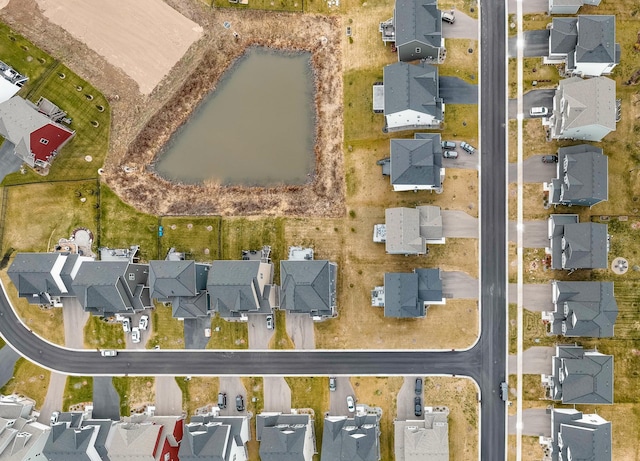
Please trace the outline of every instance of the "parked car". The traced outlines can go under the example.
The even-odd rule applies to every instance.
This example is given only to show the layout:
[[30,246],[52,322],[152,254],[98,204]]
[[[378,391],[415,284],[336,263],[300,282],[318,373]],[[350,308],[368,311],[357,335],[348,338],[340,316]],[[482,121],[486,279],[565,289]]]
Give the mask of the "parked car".
[[549,109],[545,107],[532,107],[530,110],[530,116],[533,117],[545,117],[549,114]]
[[423,385],[422,387],[423,383],[422,378],[417,378],[415,381],[415,393],[417,396],[421,396],[422,395]]
[[442,21],[445,22],[452,24],[455,22],[455,16],[453,12],[454,11],[447,12],[443,11],[442,14]]
[[472,154],[474,153],[476,149],[474,147],[463,141],[460,143],[460,147],[467,152],[467,153]]
[[149,322],[149,317],[146,315],[142,315],[139,321],[139,329],[142,330],[147,330]]
[[239,412],[244,411],[245,409],[243,398],[243,396],[241,395],[237,395],[236,398],[236,410]]
[[134,327],[132,330],[132,342],[135,343],[139,343],[141,339],[140,338],[140,330],[138,327]]
[[449,158],[454,159],[458,158],[458,152],[449,150],[444,150],[443,153],[443,157],[445,158]]
[[101,355],[104,357],[113,357],[117,356],[117,351],[112,349],[105,349],[101,350]]
[[59,411],[53,411],[50,418],[50,423],[53,424],[57,423],[59,416]]
[[346,399],[348,411],[352,413],[355,412],[355,401],[353,397],[354,396],[349,395]]
[[268,330],[273,330],[274,328],[274,320],[273,315],[267,315],[266,318],[266,325]]
[[329,380],[329,388],[331,392],[332,392],[336,391],[337,385],[336,378],[334,377],[330,377]]
[[542,158],[542,163],[557,163],[558,161],[558,156],[556,155],[543,155]]
[[226,393],[220,392],[218,395],[218,401],[217,406],[221,409],[226,409],[227,405]]
[[421,416],[422,416],[422,406],[421,397],[415,397],[414,402],[414,415],[418,417]]
[[442,149],[455,149],[456,147],[456,143],[453,141],[442,141],[441,143]]
[[502,400],[506,402],[508,399],[508,393],[509,389],[508,388],[508,384],[505,382],[501,382],[500,387],[500,396]]
[[125,333],[128,333],[130,331],[131,327],[130,319],[128,318],[124,318],[122,322],[123,329]]

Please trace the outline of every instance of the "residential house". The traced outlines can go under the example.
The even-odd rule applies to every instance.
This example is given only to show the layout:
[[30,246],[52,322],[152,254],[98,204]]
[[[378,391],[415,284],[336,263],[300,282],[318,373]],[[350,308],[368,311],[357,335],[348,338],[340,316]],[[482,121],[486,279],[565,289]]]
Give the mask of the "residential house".
[[584,80],[578,77],[573,77],[561,80],[553,98],[552,115],[547,119],[542,119],[543,125],[548,126],[548,137],[552,139],[561,139],[582,140],[599,142],[609,133],[616,130],[616,125],[618,118],[619,107],[616,97],[615,81],[605,77],[598,77]]
[[51,428],[37,421],[37,413],[35,413],[35,401],[22,396],[10,395],[0,397],[0,461],[48,461],[42,452],[49,435]]
[[9,65],[1,61],[0,62],[0,104],[5,102],[12,98],[22,87],[28,80],[28,77],[19,73]]
[[246,444],[250,439],[249,418],[245,416],[230,416],[196,415],[191,418],[191,422],[184,425],[184,433],[179,450],[179,461],[246,461],[248,457]]
[[271,314],[273,309],[277,304],[277,290],[273,284],[273,263],[253,260],[240,260],[236,261],[214,261],[208,273],[207,288],[209,296],[210,310],[218,313],[223,318],[230,321],[247,321],[249,313]]
[[38,110],[37,106],[19,96],[15,96],[0,104],[0,135],[13,144],[15,154],[31,167],[37,167],[48,168],[60,149],[75,135],[74,131],[54,121]]
[[603,154],[603,149],[587,144],[582,144],[558,149],[558,157],[556,177],[544,186],[549,192],[549,203],[556,205],[573,205],[592,206],[608,199],[608,157]]
[[173,317],[182,319],[189,318],[207,317],[209,313],[209,306],[207,292],[207,284],[210,265],[187,260],[154,260],[149,262],[149,285],[152,298],[162,302],[171,302]]
[[548,323],[550,334],[561,335],[568,337],[612,337],[614,333],[614,325],[618,315],[618,307],[614,295],[614,282],[584,281],[561,281],[553,280],[552,285],[552,300],[554,307],[553,311],[543,312],[542,317],[544,321]]
[[91,261],[81,265],[72,284],[73,290],[84,309],[94,315],[107,316],[119,313],[134,313],[153,306],[151,301],[148,283],[149,266],[145,264],[135,264],[117,261]]
[[321,461],[377,461],[381,460],[380,447],[380,438],[379,415],[371,413],[372,414],[357,414],[353,417],[341,416],[326,416],[324,420],[321,456]]
[[442,13],[437,7],[437,0],[395,0],[394,14],[392,18],[380,24],[379,28],[384,43],[393,42],[395,46],[399,61],[406,62],[422,59],[440,63],[445,53],[445,43],[442,33]]
[[541,438],[542,443],[550,450],[550,461],[577,460],[612,461],[612,424],[597,414],[585,414],[575,409],[553,409],[551,413],[551,438]]
[[567,15],[576,14],[581,6],[585,5],[589,5],[598,6],[602,0],[549,0],[549,14],[563,14]]
[[399,62],[384,67],[382,91],[379,85],[374,85],[374,97],[373,106],[375,111],[383,111],[385,118],[385,126],[382,131],[389,132],[416,129],[439,129],[444,119],[445,104],[439,94],[439,79],[437,67],[426,63],[413,64]]
[[583,269],[605,269],[608,265],[608,253],[609,249],[607,225],[593,222],[579,223],[579,215],[569,214],[551,214],[548,223],[548,235],[551,247],[546,250],[551,256],[551,268],[568,270]]
[[183,416],[159,416],[137,415],[130,417],[126,417],[121,421],[115,424],[112,437],[108,440],[108,455],[111,461],[129,461],[133,459],[140,461],[180,461],[178,453],[180,443],[183,437]]
[[315,445],[314,422],[310,414],[284,414],[277,412],[264,412],[256,416],[256,438],[260,443],[259,453],[261,461],[312,461],[313,456],[316,452]]
[[384,308],[384,316],[395,318],[424,318],[431,304],[446,304],[442,292],[442,281],[439,269],[414,269],[413,273],[385,273],[384,286],[375,288],[372,292],[372,305]]
[[133,263],[137,263],[139,260],[139,245],[133,245],[128,248],[116,249],[106,247],[102,247],[98,249],[100,253],[100,260],[105,261],[123,261]]
[[424,407],[424,419],[394,420],[395,461],[402,461],[427,460],[432,461],[449,461],[448,415],[450,410],[446,407]]
[[56,422],[51,424],[51,432],[44,448],[43,453],[49,461],[109,461],[106,444],[112,429],[116,423],[111,420],[102,420],[91,419],[91,412],[63,412],[58,417]]
[[[285,310],[289,313],[307,314],[317,321],[337,316],[337,264],[326,260],[313,260],[313,253],[304,252],[302,249],[296,250],[297,247],[292,247],[294,251],[290,251],[290,259],[280,261],[280,309]],[[297,252],[301,255],[299,259],[291,259]]]
[[374,242],[384,242],[387,254],[421,255],[428,252],[427,244],[441,244],[445,242],[443,234],[443,227],[440,207],[434,206],[419,206],[414,208],[402,207],[385,209],[385,224],[374,225]]
[[552,376],[542,375],[542,381],[548,391],[548,397],[553,400],[560,401],[564,404],[613,404],[613,356],[601,354],[596,350],[584,350],[582,346],[574,345],[557,345],[556,354],[552,358]]
[[583,77],[595,77],[610,74],[619,62],[621,51],[620,44],[615,42],[616,38],[615,15],[581,15],[576,18],[567,17],[553,18],[550,33],[548,57],[543,58],[545,64],[565,63],[565,74]]

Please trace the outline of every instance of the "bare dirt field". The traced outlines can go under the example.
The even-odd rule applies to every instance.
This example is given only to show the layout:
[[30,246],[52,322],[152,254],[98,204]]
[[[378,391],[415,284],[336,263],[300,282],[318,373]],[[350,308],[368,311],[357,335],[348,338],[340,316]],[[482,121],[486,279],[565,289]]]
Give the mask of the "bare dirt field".
[[183,16],[161,0],[137,0],[133,2],[122,2],[118,0],[92,0],[80,2],[72,0],[36,0],[46,18],[64,29],[115,66],[120,68],[138,84],[141,93],[148,95],[181,58],[190,46],[202,36],[203,28],[199,25]]

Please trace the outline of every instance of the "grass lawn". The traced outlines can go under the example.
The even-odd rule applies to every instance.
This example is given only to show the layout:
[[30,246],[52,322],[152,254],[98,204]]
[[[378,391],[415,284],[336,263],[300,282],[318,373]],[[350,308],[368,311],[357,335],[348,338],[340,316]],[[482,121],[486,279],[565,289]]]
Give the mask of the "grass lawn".
[[93,349],[97,348],[104,349],[115,349],[126,348],[125,343],[124,331],[120,322],[108,322],[103,318],[91,315],[84,329],[84,342],[85,348]]
[[4,395],[17,394],[26,396],[34,400],[37,408],[41,408],[44,402],[48,388],[50,376],[50,371],[41,368],[24,358],[20,358],[16,363],[13,378],[9,380],[7,384],[0,389],[0,394]]
[[221,233],[222,221],[220,217],[161,217],[160,222],[163,227],[163,236],[161,240],[160,258],[164,258],[170,248],[174,247],[177,251],[186,253],[186,259],[192,259],[198,261],[209,261],[221,258]]
[[[260,377],[242,377],[241,379],[247,391],[245,403],[246,409],[251,412],[254,416],[263,411],[264,401],[264,392],[263,379]],[[256,428],[255,424],[250,424],[251,439],[247,444],[247,448],[250,461],[259,461],[259,444],[256,439]]]
[[445,42],[445,46],[447,51],[447,55],[443,64],[437,66],[439,71],[439,76],[451,76],[458,77],[467,82],[473,84],[478,84],[478,41],[476,40],[447,38]]
[[155,303],[155,308],[150,312],[152,333],[147,343],[146,347],[151,349],[158,345],[163,349],[184,349],[184,323],[172,316],[172,307],[166,307],[161,303]]
[[269,348],[274,349],[295,349],[295,345],[291,339],[288,335],[286,329],[286,311],[276,310],[275,313],[275,332],[273,336],[269,345]]
[[[547,327],[542,323],[541,312],[533,312],[523,308],[523,326],[524,330],[523,345],[524,350],[534,346],[552,346],[563,341],[561,337],[547,335]],[[517,351],[517,304],[509,304],[509,318],[513,320],[509,325],[509,353],[514,355]],[[570,338],[564,341],[570,342]]]
[[128,416],[134,411],[147,404],[153,404],[155,401],[154,377],[113,377],[113,385],[120,398],[120,416]]
[[384,114],[375,114],[372,109],[373,100],[372,85],[376,82],[383,82],[383,68],[378,66],[372,68],[353,70],[345,72],[343,77],[344,83],[344,140],[346,144],[352,143],[359,140],[369,140],[390,139],[393,134],[383,134]]
[[[316,446],[319,452],[322,447],[324,413],[328,411],[330,406],[328,386],[328,378],[324,377],[286,377],[285,379],[291,390],[291,406],[295,409],[306,409],[310,408],[314,414],[314,424],[316,439]],[[314,459],[320,457],[316,455]],[[382,459],[388,459],[383,457]]]
[[303,4],[312,0],[251,0],[246,4],[242,4],[238,2],[233,3],[228,0],[200,0],[207,4],[217,8],[231,8],[273,11],[280,11],[303,12]]
[[249,347],[248,342],[248,330],[246,322],[229,322],[223,319],[217,314],[212,318],[211,325],[212,335],[207,345],[206,349],[246,349]]
[[[523,58],[523,94],[533,89],[543,89],[556,88],[560,79],[558,68],[554,65],[543,65],[543,57],[532,57],[530,58]],[[517,58],[510,58],[508,62],[509,94],[509,98],[517,98]],[[537,85],[532,85],[535,80]]]
[[217,397],[219,390],[219,381],[217,377],[199,377],[193,376],[188,382],[183,377],[179,376],[175,378],[176,382],[182,391],[183,408],[187,415],[187,421],[191,416],[195,414],[196,409],[208,405],[217,406]]
[[77,404],[91,402],[93,401],[93,377],[86,377],[68,376],[64,392],[62,408],[66,411],[69,411],[69,406]]

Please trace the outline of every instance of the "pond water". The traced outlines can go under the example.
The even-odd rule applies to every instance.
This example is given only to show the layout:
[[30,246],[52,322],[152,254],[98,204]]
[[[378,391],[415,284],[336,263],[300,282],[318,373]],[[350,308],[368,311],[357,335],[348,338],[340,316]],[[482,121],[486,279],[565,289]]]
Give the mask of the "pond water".
[[158,157],[155,168],[159,175],[167,179],[187,183],[201,183],[206,180],[214,180],[224,184],[271,186],[278,184],[302,184],[308,180],[314,165],[313,151],[315,111],[313,99],[314,85],[309,53],[288,53],[255,47],[250,49],[225,74],[215,90],[202,101],[187,123],[176,132]]

